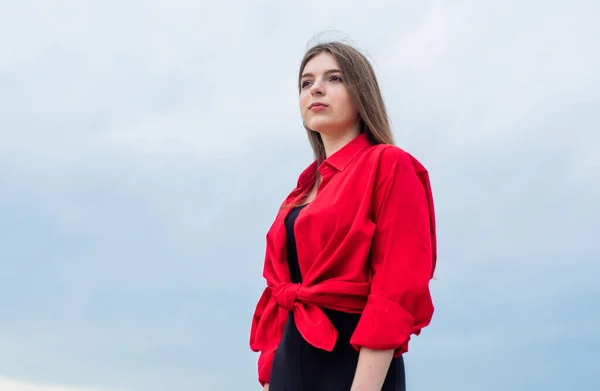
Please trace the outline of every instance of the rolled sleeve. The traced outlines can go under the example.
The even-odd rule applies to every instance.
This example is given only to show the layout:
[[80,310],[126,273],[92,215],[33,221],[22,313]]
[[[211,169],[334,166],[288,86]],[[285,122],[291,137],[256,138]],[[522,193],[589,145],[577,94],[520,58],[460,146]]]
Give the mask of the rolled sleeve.
[[429,289],[429,284],[435,264],[435,255],[432,219],[431,201],[428,193],[429,183],[422,182],[408,155],[400,157],[393,163],[375,191],[376,228],[373,239],[370,256],[372,277],[370,294],[358,324],[351,338],[351,345],[358,350],[363,347],[375,350],[386,350],[395,349],[395,357],[408,351],[408,343],[412,334],[418,335],[423,327],[430,323],[434,310]]

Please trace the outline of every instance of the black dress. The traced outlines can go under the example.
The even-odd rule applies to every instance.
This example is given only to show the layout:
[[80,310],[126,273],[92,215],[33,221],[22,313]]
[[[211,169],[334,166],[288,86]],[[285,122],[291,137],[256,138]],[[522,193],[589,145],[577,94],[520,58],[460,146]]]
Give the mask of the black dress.
[[[350,344],[350,339],[359,321],[360,314],[351,314],[327,309],[323,309],[326,314],[338,332],[338,339],[332,353],[314,347],[305,341],[297,329],[294,319],[293,312],[289,313],[282,337],[275,355],[271,374],[270,391],[349,391],[353,381],[358,359],[358,353]],[[297,216],[305,205],[292,209],[285,220],[287,235],[287,254],[292,282],[300,283],[302,279],[299,267],[293,228]],[[405,391],[405,375],[403,358],[400,356],[393,359],[383,386],[382,391]]]

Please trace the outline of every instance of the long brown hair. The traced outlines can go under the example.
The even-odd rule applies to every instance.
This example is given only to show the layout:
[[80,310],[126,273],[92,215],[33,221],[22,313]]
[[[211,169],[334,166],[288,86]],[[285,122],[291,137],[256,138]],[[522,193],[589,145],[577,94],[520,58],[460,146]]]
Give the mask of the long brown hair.
[[[307,63],[316,56],[324,52],[330,53],[336,59],[347,89],[357,107],[360,120],[360,132],[365,133],[372,144],[395,144],[386,108],[374,70],[365,55],[351,45],[337,41],[318,44],[308,49],[301,61],[298,76],[298,82],[299,94],[301,90],[301,77]],[[304,124],[318,167],[326,158],[324,144],[319,133],[310,129]],[[290,203],[288,207],[299,205],[306,194],[301,194]],[[320,180],[317,170],[312,184],[318,184]]]

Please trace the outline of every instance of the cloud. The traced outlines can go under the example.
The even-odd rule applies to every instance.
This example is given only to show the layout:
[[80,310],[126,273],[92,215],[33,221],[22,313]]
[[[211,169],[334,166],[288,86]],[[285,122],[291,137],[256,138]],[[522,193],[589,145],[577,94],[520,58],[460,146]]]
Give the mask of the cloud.
[[110,391],[107,389],[94,388],[71,386],[66,386],[52,385],[32,382],[26,381],[15,380],[7,378],[0,377],[0,389],[3,391]]
[[[587,2],[575,2],[566,7],[562,2],[545,3],[543,9],[538,9],[535,2],[504,3],[500,6],[484,2],[463,2],[450,4],[434,3],[424,17],[418,20],[417,28],[400,38],[382,52],[381,67],[387,84],[404,86],[398,93],[391,95],[399,116],[420,120],[433,115],[444,125],[443,129],[431,130],[436,136],[435,143],[449,147],[454,151],[495,145],[503,140],[510,142],[517,137],[515,123],[549,101],[576,99],[590,89],[597,90],[600,79],[596,70],[600,65],[600,56],[593,48],[600,31],[592,21],[594,13]],[[406,133],[420,125],[402,119]]]
[[[221,145],[217,150],[225,152],[232,141],[253,133],[244,130],[241,120],[254,124],[251,117],[260,103],[239,92],[247,87],[234,82],[240,78],[240,69],[219,48],[226,47],[232,51],[237,45],[241,55],[250,50],[250,42],[244,42],[248,21],[245,17],[247,7],[236,6],[234,13],[223,7],[208,9],[205,3],[175,1],[167,7],[160,3],[74,3],[70,6],[47,3],[13,5],[3,18],[11,34],[24,37],[16,47],[10,39],[0,41],[2,56],[0,63],[10,100],[4,101],[1,108],[5,118],[2,132],[3,148],[15,150],[31,155],[57,158],[66,155],[80,156],[99,150],[130,149],[129,154],[146,151],[159,153],[166,148],[159,145],[171,139],[193,148],[196,155],[201,157],[209,152],[207,146],[229,138],[228,145]],[[209,34],[219,35],[222,44],[210,39]],[[223,130],[230,132],[228,138],[223,138]],[[225,119],[232,122],[231,126],[223,125]],[[228,23],[220,23],[227,16]],[[35,111],[35,116],[26,115]]]

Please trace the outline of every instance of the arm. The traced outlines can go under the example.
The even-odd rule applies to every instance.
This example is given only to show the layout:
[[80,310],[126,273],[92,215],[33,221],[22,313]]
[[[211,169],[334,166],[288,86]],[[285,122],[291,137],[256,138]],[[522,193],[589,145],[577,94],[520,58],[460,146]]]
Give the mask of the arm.
[[408,350],[408,343],[411,334],[418,334],[431,320],[433,308],[429,290],[429,284],[434,266],[435,254],[433,213],[427,177],[419,178],[409,157],[401,156],[389,166],[387,174],[381,181],[375,191],[374,199],[376,228],[371,249],[371,266],[372,272],[371,291],[357,327],[351,338],[351,343],[360,353],[352,391],[380,390],[392,358],[402,354]]
[[364,347],[360,349],[358,362],[356,371],[351,390],[349,391],[377,391],[381,390],[391,362],[394,353],[394,349],[384,350],[373,350]]

